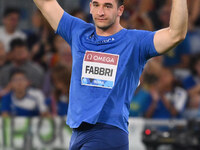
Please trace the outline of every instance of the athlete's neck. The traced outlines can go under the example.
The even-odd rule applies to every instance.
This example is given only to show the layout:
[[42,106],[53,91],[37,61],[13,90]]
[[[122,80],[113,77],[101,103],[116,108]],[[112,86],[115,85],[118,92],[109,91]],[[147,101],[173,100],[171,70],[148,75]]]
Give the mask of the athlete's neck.
[[123,29],[124,28],[120,25],[116,26],[113,26],[105,30],[101,29],[97,27],[96,26],[96,31],[97,35],[102,36],[109,36],[113,35]]

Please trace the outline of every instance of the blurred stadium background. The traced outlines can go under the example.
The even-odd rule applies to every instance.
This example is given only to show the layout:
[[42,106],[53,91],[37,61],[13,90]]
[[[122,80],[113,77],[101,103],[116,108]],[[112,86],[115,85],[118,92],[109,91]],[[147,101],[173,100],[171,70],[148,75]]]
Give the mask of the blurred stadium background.
[[[42,16],[35,6],[32,0],[0,0],[0,117],[0,149],[5,150],[62,150],[67,149],[70,140],[71,130],[65,124],[67,113],[69,89],[72,59],[70,46],[59,36],[54,34],[54,32]],[[185,40],[178,46],[164,55],[149,60],[140,79],[140,84],[131,101],[130,110],[130,122],[129,126],[130,136],[130,150],[199,150],[200,148],[200,52],[200,0],[188,0],[189,20],[188,34]],[[126,0],[126,9],[121,19],[122,26],[129,29],[136,29],[156,31],[169,25],[171,5],[171,0]],[[72,15],[80,18],[88,22],[92,22],[88,7],[90,0],[58,0],[62,7]]]

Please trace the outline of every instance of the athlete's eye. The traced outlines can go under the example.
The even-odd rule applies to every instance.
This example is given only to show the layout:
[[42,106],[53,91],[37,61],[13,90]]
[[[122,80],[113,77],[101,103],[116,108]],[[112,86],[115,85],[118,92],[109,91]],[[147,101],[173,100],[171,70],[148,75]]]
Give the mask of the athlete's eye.
[[106,8],[112,8],[112,5],[108,4],[107,3]]
[[93,4],[94,7],[98,7],[98,4],[94,3]]

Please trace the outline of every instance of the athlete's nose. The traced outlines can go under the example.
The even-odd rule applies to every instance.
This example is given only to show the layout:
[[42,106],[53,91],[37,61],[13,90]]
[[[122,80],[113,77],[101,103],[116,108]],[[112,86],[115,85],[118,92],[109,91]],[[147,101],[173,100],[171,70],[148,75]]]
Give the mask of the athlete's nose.
[[98,15],[102,16],[103,14],[104,16],[104,11],[103,7],[100,7],[98,10]]

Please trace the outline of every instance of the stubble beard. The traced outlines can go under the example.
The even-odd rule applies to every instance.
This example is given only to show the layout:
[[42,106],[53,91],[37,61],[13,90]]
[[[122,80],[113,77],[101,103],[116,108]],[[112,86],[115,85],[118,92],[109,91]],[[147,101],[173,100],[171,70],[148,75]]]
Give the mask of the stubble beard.
[[101,26],[95,23],[95,26],[100,29],[104,31],[108,30],[109,29],[113,27],[111,26],[113,26],[115,22],[114,21],[110,21],[107,25],[103,25]]

